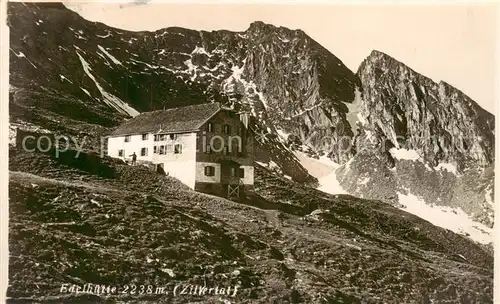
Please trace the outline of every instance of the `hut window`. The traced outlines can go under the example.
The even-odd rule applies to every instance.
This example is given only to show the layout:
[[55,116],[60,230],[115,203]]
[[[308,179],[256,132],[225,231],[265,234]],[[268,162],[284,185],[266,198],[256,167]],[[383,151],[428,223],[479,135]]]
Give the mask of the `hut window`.
[[174,154],[181,154],[182,152],[182,145],[180,144],[175,144],[174,149]]
[[211,166],[205,166],[204,169],[205,176],[214,176],[215,174],[215,167]]

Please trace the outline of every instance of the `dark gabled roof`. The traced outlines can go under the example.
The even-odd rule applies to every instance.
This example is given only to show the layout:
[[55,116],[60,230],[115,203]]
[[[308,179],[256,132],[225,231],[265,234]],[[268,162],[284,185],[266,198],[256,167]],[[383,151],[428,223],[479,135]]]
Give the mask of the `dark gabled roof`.
[[142,113],[134,118],[130,119],[121,125],[110,134],[110,136],[115,136],[136,134],[149,133],[178,133],[198,130],[206,121],[222,109],[219,103],[208,103],[155,111]]

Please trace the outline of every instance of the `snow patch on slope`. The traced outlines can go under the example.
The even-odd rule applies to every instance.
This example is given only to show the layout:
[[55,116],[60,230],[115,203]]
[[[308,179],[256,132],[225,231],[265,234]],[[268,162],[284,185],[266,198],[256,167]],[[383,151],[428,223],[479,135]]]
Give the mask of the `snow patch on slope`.
[[240,82],[244,82],[244,81],[241,77],[242,74],[244,70],[246,62],[246,58],[243,62],[242,66],[240,67],[236,65],[232,67],[231,68],[232,72],[233,72],[231,76],[227,79],[228,82],[233,79],[238,81]]
[[80,87],[80,89],[90,97],[92,98],[92,97],[89,91],[84,88]]
[[298,151],[293,152],[299,160],[301,164],[309,173],[311,175],[318,179],[319,185],[317,189],[326,193],[333,194],[349,194],[346,190],[342,188],[337,178],[336,170],[341,166],[325,157],[319,160],[310,157],[306,154]]
[[457,175],[457,169],[455,165],[450,163],[441,163],[433,169],[437,170],[435,171],[445,170],[454,174]]
[[83,68],[88,77],[92,79],[98,89],[101,93],[103,97],[103,101],[110,106],[118,111],[122,113],[127,114],[133,117],[138,115],[139,113],[138,111],[131,107],[120,99],[112,94],[105,91],[100,85],[94,76],[92,75],[91,70],[92,70],[90,66],[80,54],[76,52],[79,58]]
[[287,133],[282,130],[283,129],[276,128],[276,132],[277,132],[280,138],[281,140],[282,138],[281,142],[286,142],[288,139],[288,135],[289,137],[290,133]]
[[400,148],[401,149],[391,148],[389,151],[393,158],[395,158],[399,160],[418,160],[420,159],[420,155],[415,150]]
[[278,39],[285,43],[291,42],[290,41],[290,40],[286,38],[283,38],[278,36]]
[[97,37],[102,38],[106,38],[112,36],[112,34],[108,31],[106,35],[96,35]]
[[370,179],[369,175],[368,177],[364,177],[361,181],[360,180],[358,184],[362,185],[366,185],[370,180]]
[[203,54],[209,56],[207,57],[212,57],[212,54],[210,54],[206,51],[204,47],[202,47],[196,46],[194,50],[193,50],[191,54]]
[[435,225],[452,231],[458,234],[466,236],[475,241],[483,244],[487,244],[493,242],[492,229],[471,219],[461,208],[453,208],[442,206],[437,206],[426,204],[424,200],[408,192],[407,194],[398,193],[399,202],[405,207],[401,209],[424,219]]
[[357,124],[359,120],[362,124],[366,124],[366,120],[362,117],[362,100],[361,93],[357,87],[356,86],[355,93],[355,97],[352,103],[348,103],[344,102],[348,109],[348,113],[346,113],[346,118],[351,127],[351,129],[354,133],[357,129]]
[[122,65],[123,67],[123,64],[108,52],[107,51],[106,49],[99,45],[98,44],[98,48],[114,63],[118,65]]
[[258,96],[263,106],[267,111],[268,107],[268,104],[266,99],[262,92],[258,91],[256,84],[252,81],[247,81],[241,77],[245,68],[246,62],[246,57],[241,66],[235,65],[231,67],[232,73],[227,79],[222,82],[222,87],[225,92],[231,92],[234,88],[233,81],[242,84],[245,89],[245,92],[251,95],[252,93]]
[[349,194],[340,184],[338,180],[337,175],[335,170],[333,170],[330,174],[324,177],[318,179],[319,185],[320,185],[317,189],[324,192],[331,194]]
[[492,199],[493,195],[492,192],[492,188],[491,186],[487,188],[485,192],[485,199],[488,204],[493,208],[494,207],[494,203]]
[[[161,67],[159,66],[152,65],[142,61],[134,59],[135,58],[131,58],[132,63],[140,63],[146,65],[148,68],[153,69],[158,69]],[[163,65],[161,68],[164,68]],[[165,68],[165,69],[170,70],[166,68]],[[133,53],[132,55],[134,55]]]
[[65,80],[73,84],[73,82],[63,75],[61,74],[59,74],[59,77],[62,78],[60,79],[64,81]]
[[189,73],[187,74],[193,74],[191,78],[191,81],[194,81],[196,79],[197,75],[197,66],[196,66],[193,64],[191,59],[187,59],[189,60],[184,61],[184,63],[188,68],[187,72]]
[[19,58],[25,58],[33,67],[37,68],[37,66],[30,61],[25,55],[23,52],[19,52],[19,54],[18,54],[13,50],[11,48],[12,53],[13,51],[15,55]]
[[319,157],[319,161],[324,164],[331,166],[335,166],[336,163],[334,162],[329,158],[325,155],[323,155]]

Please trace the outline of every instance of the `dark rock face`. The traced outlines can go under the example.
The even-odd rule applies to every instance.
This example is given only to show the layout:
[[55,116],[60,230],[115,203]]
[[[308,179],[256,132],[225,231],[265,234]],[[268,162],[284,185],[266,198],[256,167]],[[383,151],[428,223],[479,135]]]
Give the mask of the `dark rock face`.
[[[402,63],[381,52],[374,51],[361,64],[357,73],[362,85],[361,127],[354,140],[357,154],[338,172],[340,184],[351,193],[365,198],[378,199],[388,202],[398,203],[398,193],[410,193],[433,205],[460,208],[470,216],[490,227],[493,227],[493,210],[494,116],[457,89],[443,82],[437,83],[428,78],[417,73]],[[407,159],[403,154],[412,153]],[[404,153],[398,156],[398,150]]]
[[[9,23],[11,38],[11,76],[10,81],[12,86],[22,88],[50,90],[69,98],[77,99],[93,114],[128,117],[142,111],[210,101],[223,101],[219,93],[210,90],[204,85],[192,83],[175,74],[158,67],[155,58],[151,55],[157,42],[151,40],[150,33],[133,33],[110,28],[102,24],[85,21],[77,14],[67,9],[62,4],[56,5],[14,3],[9,5]],[[65,116],[72,116],[73,104],[65,105],[69,102],[62,98],[52,103],[41,103],[37,106]]]
[[[254,82],[264,95],[268,117],[272,120],[274,124],[288,133],[294,133],[302,142],[306,143],[318,152],[327,152],[338,142],[340,137],[345,136],[353,137],[353,133],[346,117],[348,109],[345,103],[351,103],[354,99],[355,87],[360,85],[358,79],[344,65],[340,60],[300,30],[294,31],[257,22],[252,24],[245,34],[248,42],[248,53],[245,60],[244,77]],[[345,155],[344,159],[336,159],[340,162],[345,162],[350,155]]]
[[470,165],[478,165],[484,167],[492,164],[494,155],[494,116],[482,108],[459,90],[444,82],[436,83],[430,79],[417,73],[408,67],[387,55],[377,51],[373,51],[368,58],[363,61],[357,73],[361,80],[363,91],[364,111],[370,128],[380,130],[380,134],[391,142],[393,146],[416,150],[429,164],[436,165],[441,162],[456,162],[458,167],[462,169]]
[[491,228],[494,222],[493,217],[494,213],[493,196],[494,178],[493,167],[483,168],[470,168],[459,174],[443,169],[438,169],[431,167],[420,160],[396,159],[391,169],[386,162],[378,153],[370,151],[362,151],[354,156],[344,165],[337,170],[337,175],[339,182],[346,191],[359,197],[380,200],[398,206],[406,201],[400,199],[400,194],[405,195],[410,193],[430,205],[462,209],[465,213],[476,221],[482,223]]

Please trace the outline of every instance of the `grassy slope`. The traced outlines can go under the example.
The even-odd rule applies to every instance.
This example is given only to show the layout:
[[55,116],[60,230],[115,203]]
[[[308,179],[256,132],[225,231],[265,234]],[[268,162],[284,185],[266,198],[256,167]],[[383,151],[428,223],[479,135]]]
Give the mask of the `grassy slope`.
[[[130,167],[115,161],[85,154],[75,163],[70,157],[54,158],[51,154],[10,152],[10,297],[29,301],[33,299],[72,302],[78,299],[93,302],[99,300],[94,296],[60,295],[60,283],[145,284],[170,287],[177,282],[188,282],[211,285],[239,284],[241,288],[235,300],[239,303],[283,303],[294,302],[317,303],[377,303],[383,301],[387,303],[427,303],[432,299],[445,303],[492,303],[492,256],[468,240],[383,203],[358,199],[348,196],[334,196],[281,179],[257,166],[256,193],[242,204],[191,191],[175,180],[138,167]],[[114,298],[169,303],[199,301],[206,303],[220,303],[219,297],[171,296],[121,295]]]

